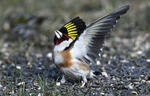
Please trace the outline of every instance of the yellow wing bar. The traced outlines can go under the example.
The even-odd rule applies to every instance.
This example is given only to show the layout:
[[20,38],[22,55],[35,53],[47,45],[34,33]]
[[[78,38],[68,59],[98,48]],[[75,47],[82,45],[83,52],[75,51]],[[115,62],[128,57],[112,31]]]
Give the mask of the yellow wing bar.
[[78,34],[78,32],[75,24],[71,22],[70,22],[64,26],[67,30],[68,32],[68,36],[72,38],[74,40],[75,40]]

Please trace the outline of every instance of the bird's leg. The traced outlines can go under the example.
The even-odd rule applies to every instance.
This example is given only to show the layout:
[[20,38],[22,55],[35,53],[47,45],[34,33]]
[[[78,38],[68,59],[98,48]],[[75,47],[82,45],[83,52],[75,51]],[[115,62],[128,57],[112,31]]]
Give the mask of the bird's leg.
[[62,85],[63,84],[66,82],[65,77],[63,74],[61,79],[60,81]]
[[83,88],[87,82],[87,80],[86,76],[82,76],[83,81],[82,82],[82,86],[81,84],[80,88]]

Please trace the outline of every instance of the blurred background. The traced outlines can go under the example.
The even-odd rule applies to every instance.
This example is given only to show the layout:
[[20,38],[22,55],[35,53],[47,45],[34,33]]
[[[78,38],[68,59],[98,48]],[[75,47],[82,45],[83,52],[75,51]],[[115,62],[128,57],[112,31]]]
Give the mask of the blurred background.
[[[47,49],[48,47],[52,47],[54,32],[54,31],[58,29],[64,24],[68,21],[76,17],[76,16],[80,16],[86,23],[87,25],[103,16],[104,16],[116,9],[122,6],[129,4],[131,8],[130,9],[128,13],[122,18],[114,32],[113,31],[111,35],[120,38],[121,36],[127,38],[129,38],[136,35],[141,36],[139,35],[145,36],[146,32],[148,34],[150,27],[149,28],[150,18],[149,19],[150,14],[149,10],[150,8],[150,4],[149,0],[115,0],[116,1],[108,0],[71,0],[73,1],[68,0],[64,0],[60,2],[59,0],[6,0],[1,0],[0,9],[0,43],[0,49],[3,49],[4,45],[7,46],[12,46],[4,50],[9,53],[6,54],[11,54],[11,51],[17,50],[17,51],[21,48],[17,48],[21,45],[19,44],[26,46],[27,44],[26,43],[33,46],[37,45],[39,49],[40,48],[43,47],[41,48]],[[133,37],[132,39],[133,39],[137,37]]]
[[[46,89],[53,90],[57,91],[57,96],[61,91],[56,89],[54,84],[47,86],[51,81],[41,81],[44,79],[45,80],[49,80],[49,77],[55,77],[56,73],[49,66],[53,64],[52,59],[52,53],[53,43],[54,31],[59,29],[63,25],[70,20],[78,16],[82,18],[86,23],[87,25],[104,16],[125,5],[130,5],[130,10],[124,15],[120,19],[116,26],[106,40],[105,45],[104,51],[100,60],[101,62],[101,66],[105,67],[106,71],[116,77],[121,75],[121,72],[126,72],[133,73],[129,75],[129,77],[138,78],[143,78],[139,80],[150,80],[150,76],[147,74],[150,74],[149,68],[150,60],[150,0],[1,0],[0,5],[0,96],[11,94],[20,94],[23,92],[28,96],[29,96],[29,93],[35,94],[34,96],[41,92],[48,94],[50,94]],[[147,83],[143,83],[147,86],[141,85],[135,87],[132,86],[135,90],[134,94],[149,94],[150,85],[148,88]],[[118,88],[111,88],[107,90],[106,86],[103,86],[104,83],[102,83],[101,91],[97,91],[100,92],[113,93],[115,89],[118,95],[122,92],[127,95],[128,91],[120,91],[122,87],[118,84]],[[78,93],[84,93],[81,91],[74,91]],[[55,88],[48,88],[53,85]],[[41,87],[45,89],[36,89]],[[132,93],[133,89],[128,92]],[[141,73],[143,77],[139,77]],[[139,82],[140,85],[142,81],[136,81]],[[129,84],[123,83],[125,86]],[[114,71],[111,70],[116,68],[116,70]],[[123,77],[126,74],[122,73]],[[42,94],[37,96],[43,96]],[[120,78],[125,79],[121,77],[117,77]],[[131,85],[130,87],[126,89],[130,89]],[[35,81],[36,83],[32,82]]]

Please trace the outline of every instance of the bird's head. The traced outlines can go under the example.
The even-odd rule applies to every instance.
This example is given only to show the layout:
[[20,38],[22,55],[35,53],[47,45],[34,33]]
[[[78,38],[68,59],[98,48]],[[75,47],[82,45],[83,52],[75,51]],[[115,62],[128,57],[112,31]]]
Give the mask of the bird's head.
[[62,51],[68,47],[69,47],[69,46],[72,42],[74,40],[67,35],[68,34],[63,33],[58,30],[56,32],[55,30],[54,44],[55,46],[54,51]]
[[73,19],[64,25],[64,26],[59,29],[60,30],[55,31],[54,43],[55,47],[54,46],[54,51],[62,51],[66,50],[72,46],[83,31],[86,27],[85,23],[78,17],[77,17]]

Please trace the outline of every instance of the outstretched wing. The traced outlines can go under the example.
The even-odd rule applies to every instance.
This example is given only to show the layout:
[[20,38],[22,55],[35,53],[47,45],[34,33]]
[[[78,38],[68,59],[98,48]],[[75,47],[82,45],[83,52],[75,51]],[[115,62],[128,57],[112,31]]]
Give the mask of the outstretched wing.
[[68,35],[68,36],[74,40],[78,37],[79,37],[81,33],[85,30],[86,26],[83,20],[78,17],[77,17],[73,19],[67,23],[61,28],[58,30],[61,32]]
[[120,17],[120,15],[122,15],[126,13],[129,8],[129,5],[122,7],[116,11],[100,19],[94,23],[90,24],[84,31],[80,36],[76,42],[75,42],[73,47],[71,51],[74,57],[82,59],[84,59],[89,63],[96,63],[96,59],[99,55],[98,54],[100,53],[100,49],[103,48],[104,40],[107,34],[109,33],[116,23],[116,22]]

